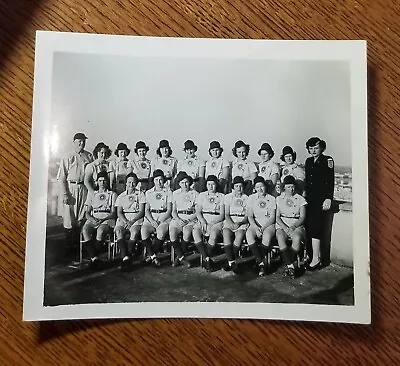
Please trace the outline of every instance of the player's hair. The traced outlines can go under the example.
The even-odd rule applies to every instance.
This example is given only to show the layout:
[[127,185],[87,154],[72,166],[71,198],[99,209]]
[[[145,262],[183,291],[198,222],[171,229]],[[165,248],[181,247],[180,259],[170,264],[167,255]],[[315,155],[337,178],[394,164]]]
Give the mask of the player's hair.
[[138,176],[133,172],[132,172],[128,174],[127,175],[125,178],[125,183],[130,177],[134,178],[134,179],[136,183],[136,185],[139,181]]
[[232,153],[236,158],[237,156],[237,149],[241,147],[245,147],[246,156],[250,155],[249,154],[250,149],[250,145],[246,144],[242,141],[238,141],[235,145],[233,149],[232,148]]
[[[172,154],[172,150],[171,147],[168,147],[168,156],[169,158]],[[160,158],[161,156],[160,148],[157,148],[156,153]]]
[[317,137],[313,137],[309,139],[308,140],[306,143],[306,148],[309,153],[309,148],[318,144],[321,148],[323,153],[326,149],[326,142]]
[[108,145],[107,145],[102,142],[99,142],[95,147],[93,151],[93,155],[96,160],[97,160],[99,151],[103,148],[106,150],[106,159],[107,159],[111,156],[112,152]]

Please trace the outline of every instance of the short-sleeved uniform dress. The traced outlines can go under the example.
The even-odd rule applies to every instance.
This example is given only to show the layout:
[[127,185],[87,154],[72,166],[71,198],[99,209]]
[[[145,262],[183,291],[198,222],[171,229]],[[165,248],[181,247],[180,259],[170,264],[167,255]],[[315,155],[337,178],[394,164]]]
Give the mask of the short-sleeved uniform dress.
[[145,160],[134,159],[132,162],[133,171],[137,176],[139,180],[139,183],[137,189],[138,189],[144,192],[149,188],[149,182],[151,174],[151,162],[150,160],[146,158]]
[[[224,201],[224,195],[218,192],[214,193],[207,191],[199,194],[198,198],[196,203],[202,207],[202,213],[204,218],[207,223],[210,223],[212,219],[213,219],[220,214],[220,208]],[[223,221],[219,223],[212,226],[212,227],[217,229],[222,230]],[[201,229],[201,223],[197,222],[194,226],[194,228]],[[203,235],[209,235],[211,228],[208,228],[207,232],[203,232]]]
[[[92,211],[91,213],[93,217],[99,219],[103,219],[109,215],[115,207],[115,203],[117,198],[117,194],[111,190],[107,190],[103,192],[96,191],[89,193],[86,202],[86,206],[92,206]],[[109,219],[100,225],[107,225],[112,229],[115,225],[115,219]],[[93,224],[86,220],[85,226],[87,225],[92,227],[96,227]]]
[[[74,226],[76,226],[83,222],[85,217],[85,204],[87,197],[87,189],[84,184],[85,169],[87,165],[93,162],[93,158],[92,154],[84,150],[79,153],[73,152],[63,158],[61,161],[57,177],[61,184],[61,194],[64,195],[66,193],[71,196],[70,204],[63,204],[63,225],[66,229],[70,229]],[[64,184],[65,180],[68,192],[65,192],[66,188]]]
[[[182,191],[182,189],[179,189],[173,192],[173,202],[176,206],[177,212],[179,217],[183,220],[188,220],[190,216],[195,213],[195,206],[199,193],[192,189],[187,192]],[[178,221],[173,218],[169,226],[172,227],[183,229],[184,226],[180,225]],[[197,221],[197,217],[189,222],[186,226],[193,226]]]
[[267,192],[272,195],[276,197],[276,193],[274,184],[273,184],[271,179],[274,174],[277,174],[279,179],[279,165],[271,160],[270,160],[266,162],[260,162],[258,168],[259,173],[257,174],[260,176],[266,181],[267,185]]
[[89,175],[92,185],[95,186],[96,184],[97,178],[97,174],[101,172],[111,173],[110,165],[108,161],[100,162],[96,160],[86,166],[85,171],[85,175]]
[[[243,219],[247,214],[247,207],[248,195],[243,194],[239,197],[235,197],[235,193],[233,192],[226,195],[224,200],[224,204],[227,205],[229,204],[230,209],[229,214],[234,223],[244,220]],[[227,228],[235,232],[241,230],[247,230],[249,224],[247,223],[240,225],[238,229],[234,230],[229,226],[225,220],[222,228]]]
[[249,196],[247,203],[247,207],[253,209],[254,217],[255,220],[262,228],[268,220],[273,214],[273,212],[276,208],[276,198],[269,194],[263,196],[256,193]]
[[200,169],[204,167],[205,167],[205,161],[197,156],[196,156],[192,158],[186,158],[182,160],[179,160],[177,166],[177,172],[183,171],[187,173],[192,178],[194,182],[193,186],[196,187],[196,182],[198,182],[200,177]]
[[[161,190],[155,190],[155,186],[149,190],[145,193],[146,200],[146,204],[149,204],[150,211],[154,220],[158,220],[161,215],[167,211],[168,204],[172,202],[172,191],[168,188],[164,188]],[[147,218],[145,218],[143,225],[152,225]],[[171,217],[165,221],[161,224],[169,224]]]
[[152,161],[152,170],[153,172],[158,169],[160,169],[163,171],[166,178],[166,181],[164,186],[169,189],[171,189],[171,182],[175,175],[177,171],[177,160],[176,158],[171,156],[167,158],[163,158],[158,156]]
[[[133,193],[129,194],[125,191],[120,194],[117,198],[115,205],[117,207],[122,207],[123,212],[126,218],[130,221],[138,214],[140,209],[140,205],[146,203],[145,194],[138,190],[134,190]],[[133,226],[141,226],[143,223],[143,218],[134,223]],[[123,226],[122,220],[118,218],[115,226]]]
[[[292,196],[288,196],[284,193],[276,198],[276,203],[281,215],[280,214],[281,219],[286,225],[290,227],[294,223],[300,218],[300,213],[301,207],[302,207],[308,204],[304,197],[296,193]],[[305,229],[303,225],[300,226],[295,229],[300,231],[305,235]],[[280,225],[276,222],[276,229],[281,229]]]
[[325,228],[326,211],[322,211],[322,206],[325,199],[333,200],[334,184],[334,162],[332,157],[324,155],[321,155],[315,162],[313,157],[311,157],[306,160],[305,167],[306,178],[305,182],[306,186],[305,190],[307,202],[308,202],[307,211],[306,227],[308,236],[312,238],[321,239]]
[[133,167],[131,161],[126,158],[122,160],[121,160],[117,158],[117,159],[111,161],[109,165],[109,170],[115,174],[115,182],[112,182],[113,186],[114,184],[114,189],[118,195],[124,192],[125,188],[126,180],[126,176],[133,171]]
[[256,173],[258,172],[257,168],[254,162],[251,162],[246,159],[247,160],[240,160],[236,158],[233,162],[232,165],[232,180],[237,176],[242,176],[245,182],[244,191],[248,195],[252,193],[252,187],[253,189],[251,174]]

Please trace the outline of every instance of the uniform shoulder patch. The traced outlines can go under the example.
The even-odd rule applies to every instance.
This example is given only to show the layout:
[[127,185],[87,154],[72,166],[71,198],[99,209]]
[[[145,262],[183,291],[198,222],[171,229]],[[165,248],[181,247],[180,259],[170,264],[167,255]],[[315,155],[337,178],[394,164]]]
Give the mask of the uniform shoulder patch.
[[327,164],[330,169],[332,169],[334,166],[334,162],[332,158],[330,157],[328,157],[327,160]]

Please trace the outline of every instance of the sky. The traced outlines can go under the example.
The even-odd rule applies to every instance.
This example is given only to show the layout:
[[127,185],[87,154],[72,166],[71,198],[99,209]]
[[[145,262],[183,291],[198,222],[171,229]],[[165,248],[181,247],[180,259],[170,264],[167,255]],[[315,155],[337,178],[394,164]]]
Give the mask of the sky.
[[72,138],[75,132],[83,132],[88,136],[87,149],[91,151],[97,142],[103,141],[114,150],[119,142],[124,142],[132,149],[138,140],[144,140],[150,147],[148,157],[152,158],[161,139],[168,139],[177,158],[183,158],[183,144],[186,139],[192,139],[199,146],[198,155],[207,160],[209,143],[213,140],[218,140],[224,148],[224,157],[229,160],[233,159],[231,150],[236,140],[243,140],[250,145],[250,160],[258,160],[257,152],[262,142],[269,142],[275,151],[274,161],[278,159],[284,145],[291,145],[297,153],[298,162],[303,163],[308,155],[304,145],[309,137],[318,136],[327,142],[326,154],[333,156],[336,165],[351,166],[350,109],[350,68],[346,61],[299,61],[232,59],[133,58],[127,56],[55,53],[53,65],[52,94],[52,155],[58,157],[72,149]]

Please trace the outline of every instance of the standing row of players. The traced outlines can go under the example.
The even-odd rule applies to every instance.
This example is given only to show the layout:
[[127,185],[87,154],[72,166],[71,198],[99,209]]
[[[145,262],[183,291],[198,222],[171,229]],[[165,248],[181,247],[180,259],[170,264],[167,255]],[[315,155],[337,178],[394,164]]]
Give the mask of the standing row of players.
[[[205,164],[195,155],[197,148],[191,140],[186,141],[184,148],[187,155],[183,162],[178,162],[171,155],[171,149],[167,140],[161,140],[157,152],[158,158],[151,163],[146,157],[148,147],[142,142],[138,142],[135,151],[139,158],[133,162],[128,161],[129,148],[120,143],[116,150],[117,160],[107,163],[111,150],[101,142],[94,150],[95,160],[84,149],[87,137],[81,133],[74,135],[75,151],[61,161],[59,175],[62,189],[64,208],[63,218],[69,244],[73,246],[79,238],[82,226],[85,239],[92,254],[95,246],[91,239],[93,228],[97,230],[97,238],[102,239],[105,225],[112,226],[112,200],[117,194],[108,189],[111,185],[121,196],[129,191],[128,177],[134,180],[134,191],[139,194],[147,190],[146,195],[154,196],[156,200],[169,195],[170,210],[166,207],[153,209],[146,204],[146,213],[137,221],[144,220],[141,231],[141,236],[150,254],[151,261],[156,264],[158,260],[154,252],[158,250],[169,229],[169,224],[160,225],[159,217],[164,221],[172,218],[182,224],[173,214],[171,188],[180,187],[178,192],[182,191],[182,173],[189,184],[188,192],[194,195],[202,191],[204,177],[207,173],[206,192],[200,193],[199,198],[206,195],[215,194],[210,203],[225,201],[223,193],[227,192],[229,176],[233,177],[231,186],[236,194],[235,185],[240,186],[240,194],[253,197],[253,191],[275,201],[275,184],[278,180],[280,172],[277,165],[271,160],[274,154],[269,144],[263,144],[258,152],[262,159],[258,169],[255,164],[247,160],[250,146],[238,140],[232,150],[236,158],[230,172],[229,165],[222,157],[222,148],[216,140],[211,143],[209,151],[211,159]],[[279,228],[276,234],[283,251],[282,256],[287,264],[291,266],[293,257],[292,252],[298,250],[296,236],[299,230],[303,231],[306,216],[305,227],[308,237],[312,239],[312,259],[309,265],[312,270],[320,267],[320,241],[323,229],[324,213],[330,209],[333,194],[334,178],[333,158],[322,154],[326,147],[325,142],[317,137],[307,140],[306,147],[311,156],[307,159],[304,172],[295,162],[295,152],[288,146],[284,147],[281,158],[286,164],[282,171],[282,179],[285,188],[278,200],[287,198],[287,204],[297,208],[300,198],[304,200],[300,206],[305,208],[303,217],[298,212],[292,217],[286,215],[286,219],[301,220],[293,227],[287,225]],[[189,230],[198,249],[208,263],[212,263],[209,253],[203,242],[204,236],[209,235],[208,245],[212,248],[219,231],[224,233],[224,240],[234,234],[233,242],[241,244],[245,231],[251,249],[260,267],[260,274],[263,274],[264,262],[262,257],[275,233],[275,224],[283,226],[283,221],[267,209],[267,200],[259,207],[265,217],[269,217],[274,221],[268,224],[268,231],[264,224],[255,225],[247,212],[243,217],[248,221],[240,223],[250,227],[240,230],[234,225],[232,230],[227,227],[234,220],[225,217],[225,203],[219,209],[199,214],[192,206],[193,227],[186,230],[182,227],[185,245]],[[296,199],[289,198],[292,184],[304,184],[307,201],[307,216],[305,212],[306,202],[303,196],[293,193]],[[285,235],[291,237],[293,242],[292,249],[285,252],[282,242]],[[207,214],[214,226],[217,216],[221,227],[211,231],[210,223],[205,224]],[[255,242],[259,236],[266,245],[262,245],[261,252],[257,254]],[[233,245],[233,257],[227,248],[227,254],[231,266],[234,261],[237,246]],[[157,233],[154,243],[148,243],[152,230]],[[102,208],[105,199],[110,200],[106,209]],[[170,239],[175,242],[174,229],[171,230]],[[100,188],[100,182],[105,179],[105,190]],[[178,259],[181,258],[178,244],[173,244],[177,247]],[[93,196],[99,197],[94,207]],[[95,264],[97,259],[94,254],[91,261]],[[151,219],[153,214],[157,216],[157,220]],[[155,185],[148,190],[150,183]],[[152,171],[152,179],[148,176]],[[295,235],[293,229],[298,229]],[[227,226],[222,223],[225,219]],[[157,185],[156,181],[163,182]]]

